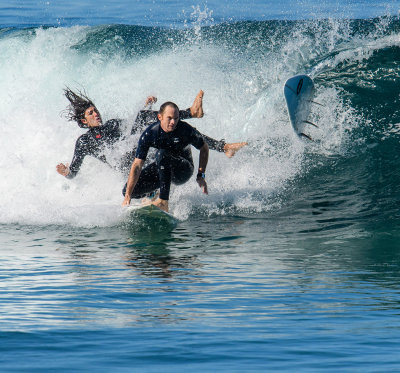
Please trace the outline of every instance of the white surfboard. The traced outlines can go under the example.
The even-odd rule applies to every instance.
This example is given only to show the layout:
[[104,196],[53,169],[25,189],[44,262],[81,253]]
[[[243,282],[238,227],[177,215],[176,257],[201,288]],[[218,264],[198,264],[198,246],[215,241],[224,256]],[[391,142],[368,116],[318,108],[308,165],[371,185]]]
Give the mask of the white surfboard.
[[311,137],[307,133],[307,127],[311,125],[318,127],[308,120],[311,108],[311,101],[314,89],[314,84],[311,78],[306,75],[297,75],[287,80],[284,87],[284,94],[286,99],[289,116],[289,118],[294,130],[299,137],[305,137],[311,140]]
[[127,222],[130,226],[134,227],[145,226],[150,229],[162,230],[165,229],[173,229],[178,223],[180,221],[171,214],[166,212],[155,206],[150,204],[151,205],[131,205],[126,208],[127,212]]

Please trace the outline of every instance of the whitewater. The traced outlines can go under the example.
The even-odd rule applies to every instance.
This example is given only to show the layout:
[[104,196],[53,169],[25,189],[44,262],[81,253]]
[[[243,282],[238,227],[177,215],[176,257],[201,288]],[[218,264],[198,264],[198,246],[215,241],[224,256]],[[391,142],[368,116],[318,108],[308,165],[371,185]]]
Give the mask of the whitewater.
[[[189,107],[199,89],[205,90],[204,109],[206,114],[203,120],[195,119],[190,122],[204,134],[231,142],[248,141],[250,145],[231,160],[220,154],[212,153],[207,174],[211,190],[210,197],[205,200],[198,192],[194,183],[173,189],[171,204],[184,220],[189,216],[194,206],[203,206],[210,212],[225,213],[218,205],[223,201],[227,207],[266,211],[280,201],[273,196],[281,193],[296,176],[306,173],[311,166],[309,152],[325,157],[349,151],[352,130],[368,124],[361,111],[351,106],[340,84],[332,84],[329,72],[347,63],[367,62],[374,51],[398,46],[396,35],[380,35],[387,21],[383,18],[370,33],[353,36],[350,22],[314,22],[282,24],[278,22],[214,26],[183,31],[170,29],[166,34],[160,30],[135,26],[105,26],[14,30],[3,33],[1,40],[2,56],[0,61],[3,74],[0,119],[5,129],[2,139],[2,167],[7,173],[7,181],[1,184],[2,208],[0,219],[2,223],[110,225],[118,223],[118,213],[124,176],[88,156],[80,175],[74,180],[65,180],[54,171],[58,161],[66,163],[71,160],[76,139],[84,131],[62,115],[67,105],[62,89],[67,86],[85,90],[96,104],[105,119],[125,118],[128,128],[148,95],[158,96],[159,103],[169,100],[175,101],[183,108]],[[285,80],[296,73],[307,73],[318,83],[315,98],[322,106],[315,108],[314,118],[323,129],[317,131],[310,129],[317,144],[305,144],[297,139],[289,124],[282,92]],[[136,139],[131,139],[119,151],[129,150]],[[148,42],[144,45],[137,41],[144,33]],[[314,29],[324,30],[313,35],[304,36]],[[240,32],[240,39],[232,37],[233,31]]]
[[[47,2],[24,1],[19,6],[2,2],[0,20],[0,253],[0,337],[0,370],[5,371],[137,371],[142,372],[175,371],[348,371],[381,372],[398,370],[399,220],[400,31],[397,2],[348,1],[319,4],[289,1],[272,5],[257,0],[216,4],[141,3],[70,2],[68,6]],[[248,141],[248,145],[231,158],[211,150],[207,172],[209,196],[203,195],[194,180],[171,189],[170,210],[181,222],[170,232],[143,225],[126,227],[121,203],[126,174],[87,156],[77,177],[69,180],[56,173],[56,164],[71,162],[76,139],[85,131],[64,117],[68,102],[62,93],[65,86],[85,91],[100,110],[103,120],[122,118],[126,134],[149,94],[158,97],[157,105],[170,99],[184,109],[191,105],[199,89],[204,89],[204,118],[187,121],[206,135],[229,142]],[[314,142],[298,138],[290,125],[283,92],[284,82],[295,74],[308,74],[316,83],[310,120],[319,126],[307,130]],[[107,151],[112,160],[135,146],[136,136]],[[196,166],[199,151],[192,149]]]

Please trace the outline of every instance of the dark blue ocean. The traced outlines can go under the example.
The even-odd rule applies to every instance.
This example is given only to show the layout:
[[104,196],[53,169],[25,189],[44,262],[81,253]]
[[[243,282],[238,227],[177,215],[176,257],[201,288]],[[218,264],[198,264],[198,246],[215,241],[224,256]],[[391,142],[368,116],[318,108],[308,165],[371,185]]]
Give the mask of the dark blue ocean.
[[[251,0],[222,2],[86,1],[1,1],[0,10],[0,372],[375,372],[400,371],[400,12],[400,1],[270,1]],[[70,163],[77,138],[85,131],[64,118],[67,102],[62,90],[66,86],[87,91],[105,119],[122,118],[128,127],[148,95],[156,95],[160,103],[171,99],[183,108],[189,107],[199,89],[204,89],[204,117],[189,122],[207,135],[230,142],[248,141],[249,145],[230,159],[212,150],[207,171],[209,196],[202,195],[194,180],[171,189],[170,210],[181,221],[172,231],[144,222],[127,223],[120,193],[126,177],[110,166],[87,156],[77,177],[69,181],[55,172],[58,162]],[[283,92],[284,82],[291,76],[306,73],[314,79],[315,87],[314,104],[310,113],[312,142],[297,138],[290,125]],[[138,140],[134,138],[108,150],[110,159],[117,159]]]

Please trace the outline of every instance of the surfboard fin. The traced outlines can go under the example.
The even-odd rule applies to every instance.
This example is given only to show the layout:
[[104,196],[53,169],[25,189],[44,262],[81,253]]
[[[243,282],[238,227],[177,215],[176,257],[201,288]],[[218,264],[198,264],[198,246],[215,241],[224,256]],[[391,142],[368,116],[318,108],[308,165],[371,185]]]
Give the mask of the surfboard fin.
[[317,128],[319,128],[317,125],[307,120],[306,120],[303,122],[314,126]]
[[308,140],[313,141],[313,139],[309,136],[303,133],[300,133],[300,136],[303,137],[307,138]]

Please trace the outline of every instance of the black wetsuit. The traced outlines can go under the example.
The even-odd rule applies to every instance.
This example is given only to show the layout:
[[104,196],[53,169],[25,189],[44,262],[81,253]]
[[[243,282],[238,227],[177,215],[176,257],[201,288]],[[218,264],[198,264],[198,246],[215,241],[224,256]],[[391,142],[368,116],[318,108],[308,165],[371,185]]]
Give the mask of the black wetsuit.
[[[97,127],[92,127],[84,134],[79,137],[76,142],[73,158],[69,167],[70,171],[66,178],[74,178],[79,171],[85,157],[89,154],[103,162],[108,164],[105,154],[105,150],[124,137],[123,129],[121,125],[122,121],[118,119],[110,119],[105,124]],[[141,131],[147,126],[157,120],[158,111],[146,110],[141,110],[138,114],[132,127],[131,132],[132,135]],[[131,165],[135,157],[136,148],[121,157],[118,167],[123,173],[128,173]],[[225,140],[218,141],[203,135],[210,148],[222,152],[224,151]],[[183,119],[191,118],[190,109],[179,111],[180,118]]]
[[[174,131],[168,133],[162,130],[160,122],[158,121],[147,128],[140,137],[135,157],[145,161],[150,147],[158,149],[155,161],[143,169],[132,193],[130,198],[140,198],[153,191],[160,188],[160,198],[164,200],[169,200],[170,186],[171,182],[178,185],[186,182],[193,174],[194,167],[190,144],[199,149],[203,146],[205,141],[202,134],[186,122],[179,121]],[[123,190],[123,195],[125,195],[126,185]]]

